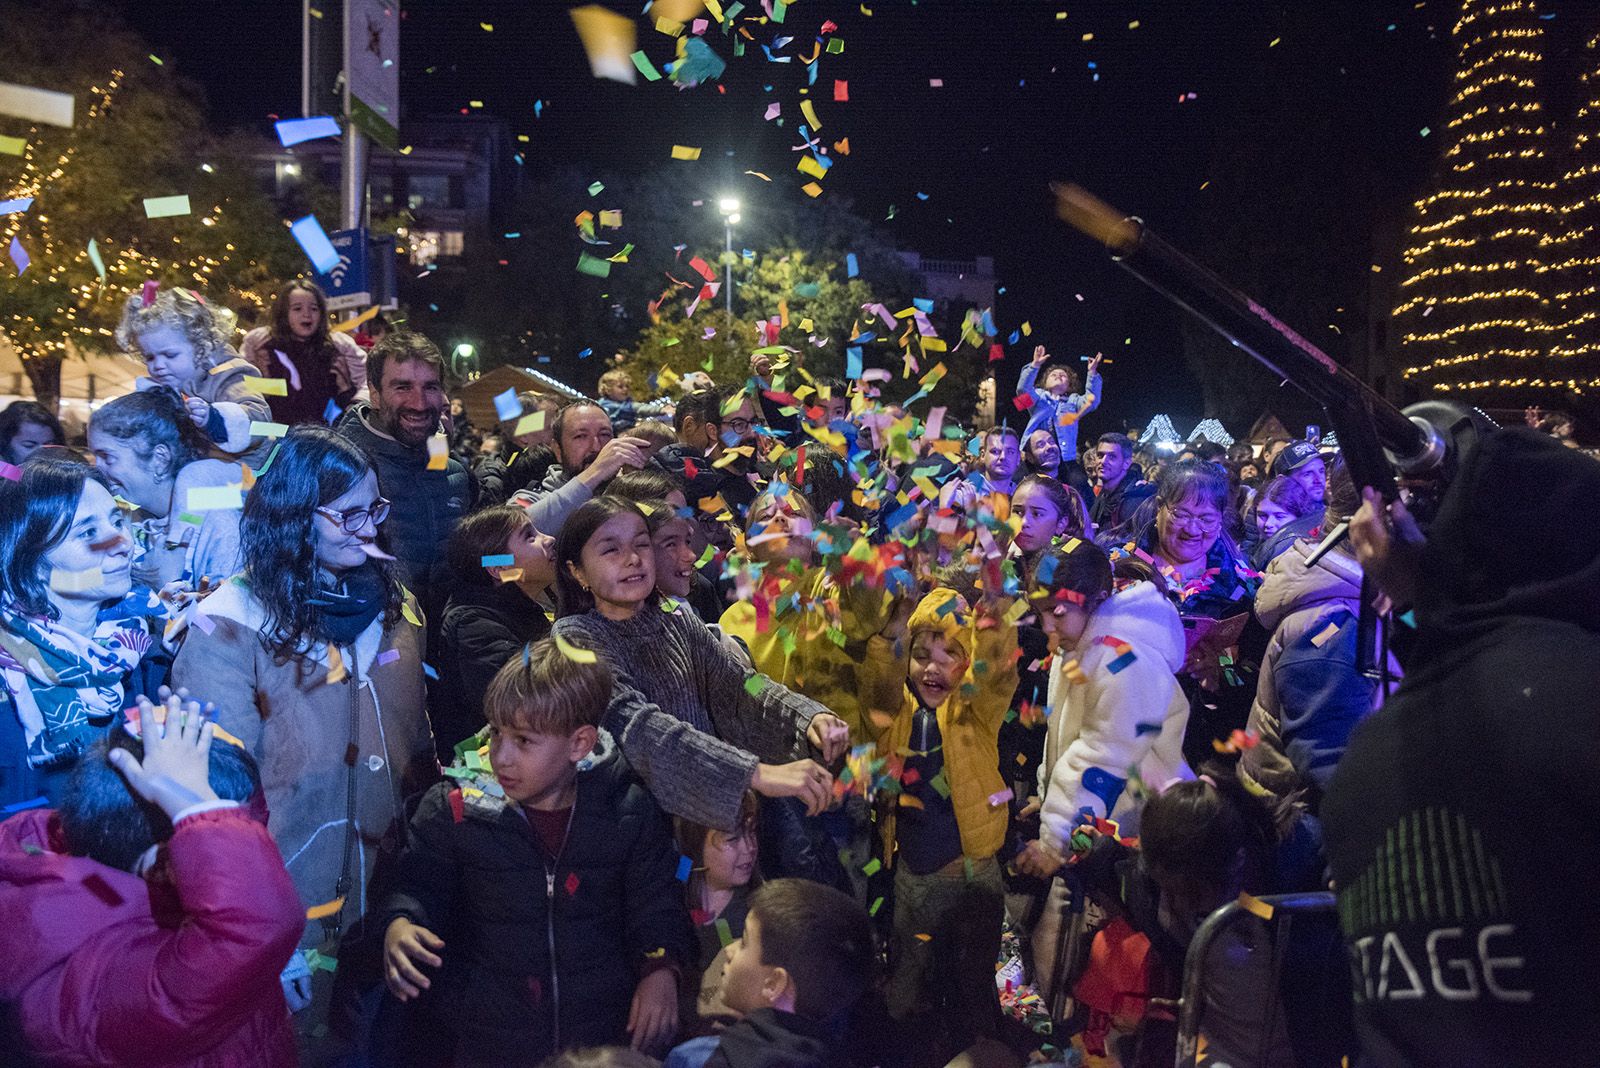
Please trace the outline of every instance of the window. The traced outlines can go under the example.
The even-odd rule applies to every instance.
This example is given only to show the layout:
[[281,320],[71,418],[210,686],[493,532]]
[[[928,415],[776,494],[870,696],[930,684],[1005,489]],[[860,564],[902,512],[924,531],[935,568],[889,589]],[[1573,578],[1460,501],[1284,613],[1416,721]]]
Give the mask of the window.
[[458,231],[413,230],[410,236],[410,258],[413,265],[424,266],[432,263],[440,257],[454,257],[462,255],[464,250],[464,232]]
[[451,181],[448,175],[414,175],[407,176],[407,191],[406,204],[411,211],[426,208],[451,208]]

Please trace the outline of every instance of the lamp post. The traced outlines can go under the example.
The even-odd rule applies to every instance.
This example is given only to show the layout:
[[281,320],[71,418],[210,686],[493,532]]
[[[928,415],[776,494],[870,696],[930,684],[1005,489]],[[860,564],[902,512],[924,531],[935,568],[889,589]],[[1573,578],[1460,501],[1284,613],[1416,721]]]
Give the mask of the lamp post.
[[724,219],[725,225],[725,250],[727,254],[725,258],[725,307],[730,319],[732,316],[732,297],[733,291],[732,268],[733,259],[732,226],[740,221],[740,200],[732,197],[721,197],[718,202],[718,208]]

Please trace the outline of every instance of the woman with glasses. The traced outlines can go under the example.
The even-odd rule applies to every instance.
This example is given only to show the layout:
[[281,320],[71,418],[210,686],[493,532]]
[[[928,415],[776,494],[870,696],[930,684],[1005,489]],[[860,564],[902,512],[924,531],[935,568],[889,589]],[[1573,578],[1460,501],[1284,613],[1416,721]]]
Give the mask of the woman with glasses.
[[[173,667],[174,684],[218,705],[218,725],[239,738],[260,765],[273,834],[306,907],[317,912],[302,936],[301,947],[336,957],[340,930],[352,926],[367,909],[367,883],[381,854],[395,847],[403,824],[402,799],[428,785],[438,772],[425,708],[422,663],[422,619],[415,601],[397,580],[381,529],[391,505],[379,495],[376,475],[361,451],[325,427],[291,428],[245,501],[240,533],[244,572],[203,601]],[[325,1021],[331,974],[316,970],[315,1007],[308,1013],[310,981],[286,972],[286,990],[302,1036]]]
[[1181,682],[1192,706],[1184,755],[1193,765],[1213,752],[1212,740],[1223,740],[1245,725],[1255,688],[1256,675],[1268,636],[1253,618],[1253,600],[1261,576],[1251,569],[1224,528],[1230,493],[1229,477],[1214,464],[1197,460],[1177,462],[1163,474],[1156,493],[1154,518],[1136,538],[1135,553],[1147,559],[1162,575],[1184,621],[1189,650]]

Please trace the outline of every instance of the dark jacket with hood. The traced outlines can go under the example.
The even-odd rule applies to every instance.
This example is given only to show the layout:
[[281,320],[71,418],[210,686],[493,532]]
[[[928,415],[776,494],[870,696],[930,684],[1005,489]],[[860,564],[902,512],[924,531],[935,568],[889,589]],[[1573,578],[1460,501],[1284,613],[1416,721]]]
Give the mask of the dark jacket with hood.
[[381,495],[392,502],[392,510],[385,524],[393,552],[407,573],[407,579],[421,592],[427,588],[435,563],[442,558],[444,546],[454,528],[472,507],[472,481],[465,467],[452,457],[441,470],[428,470],[429,453],[425,447],[409,447],[378,428],[372,409],[365,402],[352,406],[339,421],[335,430],[367,454],[377,474]]
[[483,697],[492,678],[507,661],[520,655],[527,644],[549,634],[551,626],[542,609],[513,584],[486,585],[461,583],[454,589],[442,616],[438,657],[439,685],[430,709],[440,761],[448,766],[456,744],[484,727]]
[[399,915],[436,933],[446,944],[432,990],[439,1019],[452,1030],[457,1064],[535,1064],[559,1049],[629,1043],[626,1027],[637,980],[665,962],[684,970],[694,958],[693,935],[676,870],[679,860],[668,822],[605,733],[582,765],[566,838],[559,855],[551,858],[519,806],[506,802],[491,778],[438,784],[423,795],[398,869],[397,888],[379,912],[384,929]]
[[841,1040],[827,1025],[793,1013],[767,1008],[755,1011],[729,1027],[723,1034],[720,1042],[705,1063],[705,1068],[841,1068],[851,1062],[838,1050]]
[[1600,463],[1530,430],[1495,431],[1466,457],[1428,533],[1416,606],[1418,644],[1398,694],[1358,727],[1321,807],[1354,983],[1357,1021],[1369,1065],[1567,1064],[1593,1061],[1600,1037],[1592,980],[1600,951],[1600,636]]

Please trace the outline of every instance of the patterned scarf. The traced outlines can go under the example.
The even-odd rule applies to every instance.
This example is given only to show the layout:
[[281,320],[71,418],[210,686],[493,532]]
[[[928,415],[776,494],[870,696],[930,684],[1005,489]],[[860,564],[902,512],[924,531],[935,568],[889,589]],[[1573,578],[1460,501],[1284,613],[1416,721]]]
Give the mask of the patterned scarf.
[[122,681],[153,643],[149,635],[132,620],[110,620],[100,623],[89,638],[75,633],[53,621],[9,608],[0,609],[0,682],[8,693],[25,733],[28,763],[35,768],[57,767],[70,762],[93,742],[99,729],[111,724],[121,713],[124,695]]

